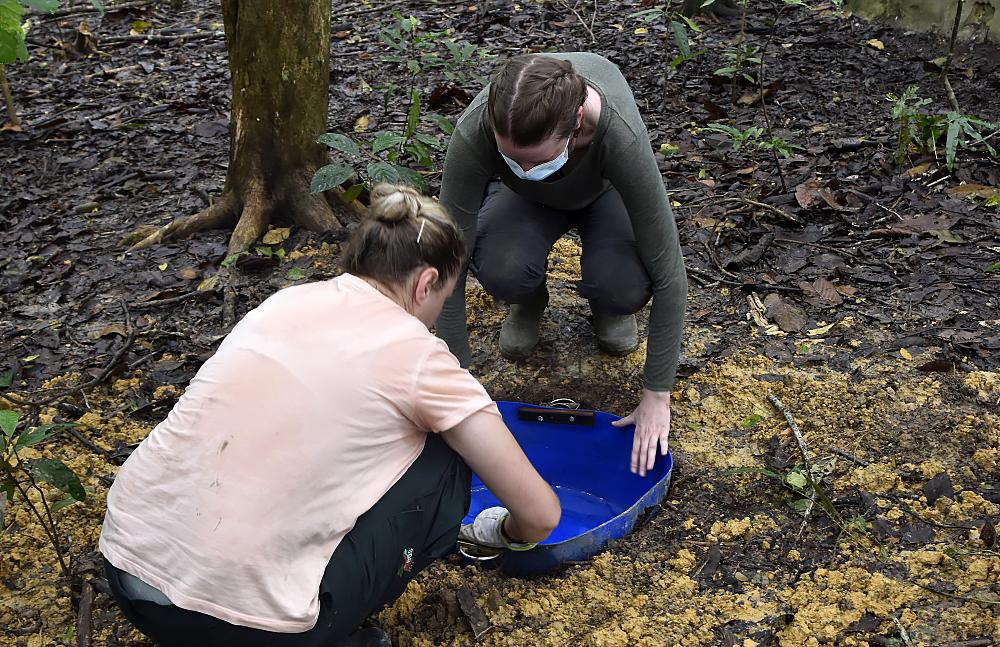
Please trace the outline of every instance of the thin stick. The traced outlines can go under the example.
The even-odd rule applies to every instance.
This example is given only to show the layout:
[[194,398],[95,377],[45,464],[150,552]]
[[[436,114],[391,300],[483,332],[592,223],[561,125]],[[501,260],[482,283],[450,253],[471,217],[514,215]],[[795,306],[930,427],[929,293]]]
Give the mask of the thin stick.
[[91,647],[92,612],[94,597],[94,589],[90,581],[84,581],[80,602],[77,621],[77,625],[78,647]]
[[801,220],[793,215],[786,212],[772,205],[743,197],[736,197],[734,198],[728,198],[722,201],[723,203],[732,202],[739,202],[749,206],[755,206],[763,209],[780,217],[786,221],[794,222],[801,225]]
[[890,616],[896,625],[899,631],[900,636],[907,647],[913,647],[912,643],[908,634],[905,628],[902,624],[900,620],[894,615]]
[[942,70],[942,78],[947,94],[949,102],[954,112],[960,113],[959,105],[949,79],[949,73],[954,53],[957,36],[959,29],[964,4],[964,0],[957,0],[956,13],[950,41],[948,54]]
[[31,11],[25,12],[25,16],[39,17],[40,21],[52,18],[61,18],[76,15],[90,13],[102,13],[113,12],[127,9],[142,8],[147,7],[153,4],[153,0],[142,0],[134,2],[125,2],[114,4],[107,4],[103,8],[99,9],[93,6],[78,6],[55,10],[50,12],[38,11]]
[[985,605],[1000,606],[1000,601],[990,600],[986,600],[979,598],[957,595],[945,592],[919,583],[915,581],[908,581],[912,584],[929,592],[951,599]]
[[221,39],[224,38],[224,31],[201,31],[184,34],[173,35],[157,34],[140,34],[107,39],[100,44],[105,46],[110,46],[130,43],[134,42],[155,43],[166,43],[215,38]]
[[800,530],[800,535],[805,526],[814,504],[818,490],[818,486],[813,479],[811,466],[809,462],[807,450],[804,439],[791,413],[785,406],[778,397],[772,393],[768,393],[768,398],[775,407],[783,414],[795,437],[803,462],[805,470],[805,475],[812,491],[809,505],[804,512],[803,524]]
[[[577,18],[580,23],[588,33],[590,36],[592,43],[596,43],[596,38],[591,28],[575,7],[571,6],[564,0],[560,0],[560,3],[571,11]],[[596,0],[595,2],[595,14],[596,12]]]
[[9,119],[13,126],[20,128],[20,122],[15,110],[13,99],[5,72],[5,65],[0,64],[0,88],[3,94]]

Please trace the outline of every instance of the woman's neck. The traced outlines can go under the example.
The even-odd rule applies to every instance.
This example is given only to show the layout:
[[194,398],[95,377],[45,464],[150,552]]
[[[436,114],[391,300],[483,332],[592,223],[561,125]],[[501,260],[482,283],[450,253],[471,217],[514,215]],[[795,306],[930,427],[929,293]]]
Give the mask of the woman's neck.
[[600,117],[601,109],[601,99],[599,93],[593,88],[587,85],[587,96],[584,103],[584,110],[579,131],[575,138],[574,149],[584,148],[589,145],[595,136]]
[[373,278],[361,276],[361,278],[373,288],[408,312],[409,312],[403,299],[399,296],[395,290],[385,285]]

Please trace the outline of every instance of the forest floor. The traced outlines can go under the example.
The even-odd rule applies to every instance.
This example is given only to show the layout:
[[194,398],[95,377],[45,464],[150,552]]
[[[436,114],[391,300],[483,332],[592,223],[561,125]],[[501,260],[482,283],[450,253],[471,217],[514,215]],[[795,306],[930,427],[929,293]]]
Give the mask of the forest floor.
[[[932,62],[947,52],[945,39],[868,24],[821,3],[810,9],[754,0],[744,33],[765,63],[743,68],[765,88],[767,124],[756,87],[719,76],[739,40],[739,19],[700,18],[691,48],[705,53],[671,70],[676,50],[667,21],[636,18],[646,2],[482,2],[334,4],[330,129],[358,136],[404,124],[410,85],[419,89],[426,109],[455,119],[493,62],[475,57],[415,76],[394,62],[378,33],[399,26],[391,10],[418,17],[422,46],[444,54],[443,31],[501,57],[527,49],[597,51],[617,63],[634,88],[673,203],[691,283],[679,380],[673,395],[674,484],[657,515],[595,558],[552,577],[524,581],[458,563],[437,563],[412,583],[400,601],[377,617],[400,647],[477,644],[456,595],[469,589],[493,626],[478,642],[496,646],[831,645],[986,647],[1000,643],[1000,552],[995,539],[1000,500],[999,168],[983,144],[960,148],[953,171],[946,168],[942,136],[936,156],[910,149],[898,163],[891,99],[913,85],[930,100],[921,113],[945,114],[949,106]],[[214,231],[126,255],[116,241],[134,227],[196,212],[221,190],[227,162],[229,88],[221,16],[214,2],[193,1],[34,19],[30,62],[7,67],[24,130],[0,132],[0,312],[0,398],[32,424],[67,421],[78,425],[23,456],[60,458],[80,475],[89,498],[55,513],[74,575],[64,580],[43,530],[20,503],[8,504],[0,534],[0,645],[83,645],[76,623],[84,580],[98,592],[84,630],[94,645],[148,645],[115,609],[97,572],[96,547],[106,492],[121,462],[165,414],[224,334],[222,296],[207,283],[225,258],[227,231]],[[622,360],[597,353],[584,304],[575,291],[581,249],[569,235],[552,254],[549,281],[552,296],[539,349],[524,363],[500,359],[496,341],[505,308],[469,282],[474,371],[495,398],[540,403],[567,396],[586,406],[625,415],[638,403],[644,347]],[[237,263],[238,315],[289,283],[336,276],[341,237],[284,230],[279,222],[268,245]],[[993,44],[964,43],[957,50],[952,81],[963,113],[1000,123],[1000,53]],[[816,510],[803,522],[802,496],[765,474],[789,475],[800,461],[795,439],[767,394],[779,396],[799,424],[833,511]],[[765,128],[796,147],[777,160],[753,142],[738,149],[709,123]]]

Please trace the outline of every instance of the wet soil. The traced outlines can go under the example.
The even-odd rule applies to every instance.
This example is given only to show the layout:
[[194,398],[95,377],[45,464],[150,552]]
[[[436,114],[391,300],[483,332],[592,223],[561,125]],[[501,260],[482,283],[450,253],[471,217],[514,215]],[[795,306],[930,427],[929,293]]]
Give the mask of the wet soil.
[[[1000,187],[1000,171],[982,147],[961,152],[952,173],[935,157],[912,153],[898,165],[887,93],[901,94],[912,83],[943,113],[947,103],[926,62],[944,54],[941,39],[873,26],[824,8],[779,10],[780,3],[754,3],[745,37],[764,49],[769,121],[777,134],[802,148],[776,166],[767,152],[742,150],[700,128],[711,122],[764,126],[750,88],[713,75],[738,37],[738,21],[704,18],[693,45],[708,52],[672,71],[663,62],[674,54],[666,23],[632,18],[643,2],[602,3],[590,28],[591,5],[525,2],[517,6],[488,1],[474,5],[440,2],[334,6],[330,130],[380,129],[405,120],[405,104],[383,100],[382,86],[409,83],[403,68],[382,64],[378,30],[392,26],[391,9],[418,16],[427,32],[446,29],[501,56],[524,48],[598,51],[618,63],[636,91],[674,206],[691,283],[680,377],[673,395],[674,484],[655,516],[593,560],[539,580],[508,579],[489,569],[448,562],[435,565],[417,579],[397,603],[376,617],[401,647],[477,643],[456,596],[467,588],[493,627],[479,641],[487,645],[894,645],[990,644],[1000,642],[1000,560],[994,531],[1000,512],[1000,341],[996,284],[998,208],[988,203],[989,189]],[[44,400],[66,386],[71,392],[43,406],[16,406],[32,421],[77,421],[77,437],[62,435],[26,456],[58,457],[79,473],[90,497],[56,513],[75,576],[63,579],[42,530],[20,505],[8,505],[0,538],[0,644],[35,646],[76,644],[77,604],[84,579],[96,585],[92,645],[147,645],[109,601],[94,565],[106,490],[124,458],[164,415],[224,334],[221,293],[195,288],[219,271],[228,232],[214,231],[126,256],[114,243],[131,228],[195,212],[222,187],[226,164],[228,88],[221,18],[214,4],[193,2],[38,21],[32,61],[7,68],[25,131],[0,133],[3,230],[0,234],[0,356],[19,399]],[[536,354],[520,364],[500,359],[495,342],[506,309],[471,281],[468,294],[475,373],[495,398],[540,403],[567,396],[587,406],[625,415],[638,403],[644,346],[624,359],[601,355],[593,340],[586,303],[575,293],[580,250],[572,234],[559,242],[550,260],[551,301]],[[334,277],[341,239],[294,230],[272,248],[286,253],[240,260],[234,288],[240,315],[290,282]],[[997,46],[972,43],[958,52],[956,89],[963,111],[1000,122]],[[772,477],[793,471],[802,460],[786,420],[767,398],[776,394],[795,418],[835,512],[816,507],[803,521],[802,497]],[[418,78],[419,90],[453,120],[491,61],[476,61],[452,87],[442,69]],[[67,52],[81,19],[89,27],[99,53]],[[161,41],[121,40],[144,19]],[[73,388],[108,373],[96,386]]]

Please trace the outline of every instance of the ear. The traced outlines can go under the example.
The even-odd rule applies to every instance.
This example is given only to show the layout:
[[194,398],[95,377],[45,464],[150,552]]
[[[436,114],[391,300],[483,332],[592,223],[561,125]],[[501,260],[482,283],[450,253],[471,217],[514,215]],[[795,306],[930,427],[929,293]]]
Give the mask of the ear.
[[415,304],[419,305],[425,302],[426,300],[437,286],[439,277],[439,273],[437,269],[433,267],[425,267],[418,272],[416,280],[414,284],[414,292],[413,296]]
[[582,105],[576,110],[576,124],[575,129],[579,129],[582,125],[583,118],[584,112],[584,106]]

